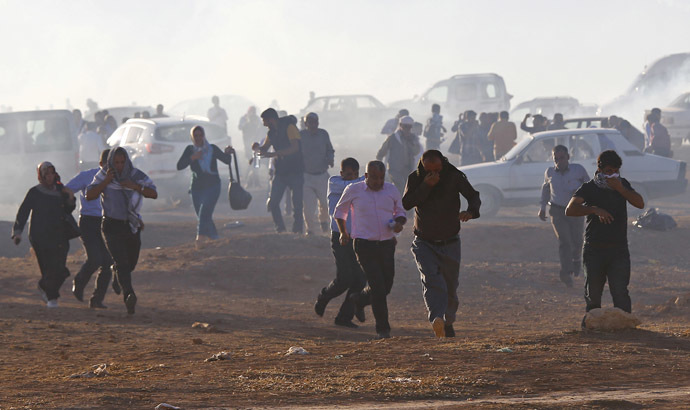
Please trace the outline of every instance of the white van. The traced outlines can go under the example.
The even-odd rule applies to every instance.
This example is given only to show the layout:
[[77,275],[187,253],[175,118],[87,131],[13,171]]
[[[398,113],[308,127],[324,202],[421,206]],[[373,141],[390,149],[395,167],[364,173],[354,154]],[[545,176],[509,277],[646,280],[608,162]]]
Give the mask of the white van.
[[36,168],[40,162],[47,161],[53,163],[62,181],[67,181],[78,172],[78,160],[79,146],[77,136],[77,128],[74,122],[72,113],[67,110],[46,110],[36,111],[1,113],[0,118],[0,172],[3,176],[0,180],[0,190],[3,194],[0,202],[7,203],[21,202],[23,196],[30,187],[38,183],[37,179]]
[[440,105],[445,119],[452,125],[459,114],[467,110],[472,110],[478,113],[508,111],[510,107],[510,101],[513,96],[507,92],[504,80],[501,76],[493,73],[483,73],[479,74],[472,74],[456,75],[448,79],[443,80],[436,83],[420,96],[416,97],[412,100],[399,101],[391,104],[397,108],[406,108],[417,121],[424,122],[423,120],[431,115],[431,106],[435,103]]

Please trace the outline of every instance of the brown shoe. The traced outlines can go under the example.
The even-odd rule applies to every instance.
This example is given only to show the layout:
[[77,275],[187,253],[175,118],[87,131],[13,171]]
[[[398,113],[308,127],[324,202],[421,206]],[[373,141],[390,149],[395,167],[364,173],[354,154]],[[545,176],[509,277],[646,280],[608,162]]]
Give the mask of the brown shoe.
[[443,320],[439,317],[438,317],[434,319],[432,323],[432,327],[437,338],[444,338],[445,336],[445,324]]

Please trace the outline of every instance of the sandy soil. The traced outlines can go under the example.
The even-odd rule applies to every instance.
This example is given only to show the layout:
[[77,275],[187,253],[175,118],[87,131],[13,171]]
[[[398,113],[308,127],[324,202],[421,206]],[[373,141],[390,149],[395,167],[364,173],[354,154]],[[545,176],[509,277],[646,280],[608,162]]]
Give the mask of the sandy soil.
[[[60,309],[46,310],[35,291],[39,270],[30,252],[13,249],[3,239],[0,280],[0,408],[152,408],[163,401],[184,408],[262,408],[266,407],[365,408],[637,408],[644,406],[683,408],[690,406],[690,308],[672,303],[678,296],[690,293],[688,247],[690,224],[688,195],[656,204],[674,215],[680,228],[669,232],[629,232],[633,265],[631,289],[634,312],[644,321],[638,330],[613,333],[583,332],[578,328],[583,314],[582,276],[570,290],[558,280],[557,246],[549,224],[537,221],[535,208],[503,209],[497,218],[463,225],[463,261],[460,291],[461,305],[454,339],[436,340],[426,321],[419,279],[409,248],[411,237],[409,226],[400,239],[396,255],[396,281],[389,299],[393,339],[375,342],[372,312],[367,308],[367,320],[357,331],[337,327],[332,323],[341,299],[330,302],[323,319],[315,315],[312,305],[319,290],[331,280],[335,272],[328,238],[274,234],[268,217],[242,217],[245,227],[222,230],[222,239],[197,250],[192,244],[194,223],[185,209],[174,222],[157,222],[168,210],[149,215],[141,259],[133,278],[139,299],[136,316],[128,317],[121,299],[110,291],[106,298],[107,310],[92,311],[70,294],[71,279],[63,285]],[[107,377],[69,378],[104,362],[109,365]],[[85,255],[75,240],[68,267],[76,274]],[[221,350],[232,354],[228,360],[209,362],[203,361]],[[290,346],[301,346],[311,354],[285,356]],[[191,327],[194,322],[210,323],[214,333]],[[220,208],[216,224],[222,226],[229,214]],[[604,303],[612,304],[606,292]],[[507,346],[512,352],[497,352]]]

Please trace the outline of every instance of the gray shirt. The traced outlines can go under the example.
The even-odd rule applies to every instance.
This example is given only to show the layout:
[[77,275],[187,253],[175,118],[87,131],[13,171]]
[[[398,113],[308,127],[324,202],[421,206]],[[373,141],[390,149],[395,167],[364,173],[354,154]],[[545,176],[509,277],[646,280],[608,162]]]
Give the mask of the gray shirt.
[[301,145],[302,154],[304,165],[304,172],[315,175],[325,173],[334,160],[334,150],[328,133],[325,129],[318,128],[314,134],[306,130],[300,131]]
[[541,203],[541,210],[545,210],[547,204],[566,207],[576,190],[584,183],[590,179],[585,169],[581,165],[571,163],[565,171],[559,171],[554,167],[550,167],[546,170],[544,182],[542,186]]

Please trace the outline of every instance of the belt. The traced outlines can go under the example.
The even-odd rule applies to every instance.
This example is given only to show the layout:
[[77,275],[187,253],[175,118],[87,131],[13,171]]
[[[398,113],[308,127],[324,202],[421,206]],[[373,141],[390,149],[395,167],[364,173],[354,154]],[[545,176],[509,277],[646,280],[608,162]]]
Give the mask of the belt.
[[418,236],[416,237],[419,239],[426,242],[436,246],[442,246],[457,242],[461,238],[457,235],[453,237],[445,240],[430,240],[424,239]]
[[102,216],[85,215],[83,214],[79,216],[81,220],[82,219],[100,220],[102,219]]
[[355,238],[354,241],[361,241],[371,243],[378,244],[386,242],[392,241],[396,238],[393,238],[385,240],[371,240],[359,238]]
[[105,216],[103,218],[104,222],[105,221],[113,223],[124,224],[129,224],[128,220],[122,220]]

